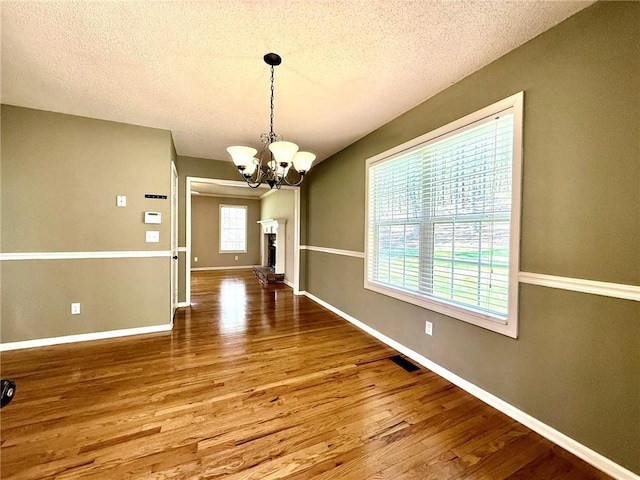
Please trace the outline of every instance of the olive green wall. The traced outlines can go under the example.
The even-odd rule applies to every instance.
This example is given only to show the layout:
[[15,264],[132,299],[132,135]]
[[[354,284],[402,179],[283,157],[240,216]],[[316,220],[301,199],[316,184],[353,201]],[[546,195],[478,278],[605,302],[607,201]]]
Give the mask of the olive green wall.
[[[170,322],[169,283],[169,258],[115,258],[109,259],[38,260],[6,261],[2,269],[2,342],[21,341],[167,324]],[[81,302],[81,315],[70,315],[71,302]]]
[[195,177],[238,181],[242,180],[237,170],[232,162],[192,157],[181,156],[178,154],[176,163],[179,176],[179,246],[186,246],[186,177]]
[[[41,252],[168,251],[170,240],[170,200],[145,200],[144,193],[170,194],[170,168],[172,141],[168,131],[11,106],[1,105],[1,197],[2,253]],[[118,329],[165,324],[170,322],[169,287],[170,258],[43,260],[3,260],[1,327],[2,343]],[[164,223],[149,228],[142,222],[145,210],[161,211]],[[145,243],[145,230],[160,230],[160,243]],[[70,302],[81,302],[81,315],[70,316]],[[116,195],[127,195],[127,208],[116,208]]]
[[[191,268],[251,266],[260,264],[260,227],[257,222],[260,218],[260,200],[215,197],[200,195],[193,195],[191,204],[192,256]],[[219,253],[219,240],[220,236],[219,229],[219,208],[221,204],[226,205],[243,205],[247,207],[247,253]],[[199,261],[194,261],[197,256]]]
[[294,234],[295,220],[294,216],[295,212],[295,192],[292,190],[283,189],[272,192],[261,200],[261,220],[276,219],[286,219],[284,241],[285,242],[281,242],[281,231],[278,235],[278,239],[279,245],[275,248],[280,248],[282,243],[284,243],[285,251],[285,281],[294,282]]
[[[635,285],[640,285],[640,36],[640,3],[601,1],[447,89],[313,168],[304,184],[307,245],[363,252],[364,246],[365,159],[516,93],[524,90],[524,162],[522,206],[521,271]],[[639,302],[520,284],[519,339],[514,339],[363,289],[364,261],[358,258],[306,251],[305,260],[307,291],[634,472],[640,473],[640,310]],[[425,319],[434,322],[433,337],[424,335]]]

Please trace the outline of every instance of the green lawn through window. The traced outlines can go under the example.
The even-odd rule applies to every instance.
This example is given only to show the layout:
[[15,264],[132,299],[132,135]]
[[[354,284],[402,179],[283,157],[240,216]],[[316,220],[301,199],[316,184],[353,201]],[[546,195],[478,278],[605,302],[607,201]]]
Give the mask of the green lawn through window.
[[[492,250],[456,252],[452,258],[450,250],[435,250],[434,256],[433,272],[423,272],[423,276],[428,277],[429,273],[433,274],[432,292],[427,284],[422,288],[433,296],[446,300],[468,304],[474,304],[479,308],[506,313],[508,301],[508,249],[501,248]],[[418,253],[417,249],[398,250],[394,251],[390,249],[381,253],[378,262],[378,278],[384,283],[415,292],[420,292],[420,278]],[[491,277],[490,299],[479,295],[478,276],[484,279]],[[493,266],[489,263],[493,257]]]

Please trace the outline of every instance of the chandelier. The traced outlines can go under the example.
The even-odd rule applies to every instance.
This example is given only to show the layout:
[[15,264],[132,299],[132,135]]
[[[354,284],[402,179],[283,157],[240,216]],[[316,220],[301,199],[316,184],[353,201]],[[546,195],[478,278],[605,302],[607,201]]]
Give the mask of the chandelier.
[[[284,141],[282,136],[274,133],[273,125],[274,117],[274,68],[282,62],[281,56],[274,53],[269,53],[264,56],[264,60],[270,67],[271,72],[270,83],[270,128],[269,133],[263,133],[260,138],[263,145],[258,156],[255,148],[243,146],[229,146],[227,150],[243,178],[251,188],[256,188],[264,182],[272,188],[279,189],[282,184],[296,186],[301,184],[306,173],[310,170],[312,163],[316,157],[313,153],[298,151],[299,147],[295,143]],[[291,173],[292,169],[296,173]]]

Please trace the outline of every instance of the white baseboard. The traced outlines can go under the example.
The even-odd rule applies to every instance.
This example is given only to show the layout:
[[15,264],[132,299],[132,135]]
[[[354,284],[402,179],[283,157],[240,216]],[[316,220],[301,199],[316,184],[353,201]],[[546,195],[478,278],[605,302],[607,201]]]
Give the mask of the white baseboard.
[[291,282],[287,280],[284,280],[283,283],[293,289],[294,289],[294,284]]
[[100,332],[72,335],[57,337],[32,340],[4,343],[0,344],[0,352],[21,349],[79,342],[113,338],[134,335],[163,332],[169,331],[173,328],[171,324],[164,324],[162,325],[157,325]]
[[191,271],[203,271],[224,270],[249,269],[251,269],[255,266],[251,265],[246,265],[242,266],[233,266],[211,267],[205,267],[191,268]]
[[623,467],[528,414],[490,393],[484,390],[389,337],[313,295],[308,292],[303,292],[307,297],[348,321],[357,327],[454,384],[493,407],[536,432],[612,477],[621,480],[640,480],[640,476]]
[[191,306],[189,302],[180,302],[177,304],[177,308],[183,308]]

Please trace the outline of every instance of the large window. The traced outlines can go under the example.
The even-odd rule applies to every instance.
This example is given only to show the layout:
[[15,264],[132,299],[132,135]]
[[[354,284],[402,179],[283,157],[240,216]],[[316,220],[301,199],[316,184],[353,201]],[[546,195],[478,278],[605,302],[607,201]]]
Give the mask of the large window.
[[439,129],[368,160],[367,165],[367,229],[365,287],[513,337],[517,337],[517,304],[521,159],[522,97],[520,93]]
[[220,253],[246,253],[247,247],[247,207],[235,205],[220,205]]

